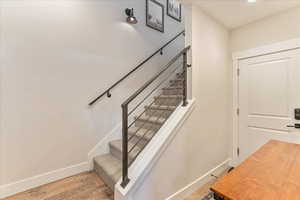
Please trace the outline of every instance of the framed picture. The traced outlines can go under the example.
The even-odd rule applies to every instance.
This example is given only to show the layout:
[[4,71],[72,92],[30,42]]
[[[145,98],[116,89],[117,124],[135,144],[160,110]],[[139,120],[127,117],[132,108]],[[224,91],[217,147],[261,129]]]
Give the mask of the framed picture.
[[146,0],[146,25],[149,27],[161,32],[164,32],[164,5],[163,5],[155,0]]
[[180,22],[181,22],[181,4],[176,0],[167,0],[167,15],[176,20]]

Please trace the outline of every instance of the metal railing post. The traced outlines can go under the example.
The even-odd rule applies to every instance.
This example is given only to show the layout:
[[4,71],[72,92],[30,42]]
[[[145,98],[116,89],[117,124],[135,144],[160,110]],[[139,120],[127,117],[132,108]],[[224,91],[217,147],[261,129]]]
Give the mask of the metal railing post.
[[184,78],[183,83],[183,105],[182,105],[183,107],[187,106],[188,102],[187,101],[187,66],[188,68],[187,63],[187,52],[186,50],[183,54],[183,74]]
[[129,169],[128,160],[128,104],[122,104],[122,181],[121,185],[124,189],[130,180],[128,177],[128,167]]

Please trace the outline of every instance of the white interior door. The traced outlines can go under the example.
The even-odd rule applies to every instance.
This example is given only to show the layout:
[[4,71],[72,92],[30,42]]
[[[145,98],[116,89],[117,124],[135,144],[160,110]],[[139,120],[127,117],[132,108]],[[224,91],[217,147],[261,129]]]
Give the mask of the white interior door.
[[292,128],[288,128],[287,125],[293,125],[300,122],[294,118],[294,108],[300,108],[300,50],[289,51],[251,58],[239,61],[240,74],[239,77],[239,106],[240,110],[239,119],[239,163],[244,160],[266,143],[272,139],[296,143],[300,143],[300,129]]

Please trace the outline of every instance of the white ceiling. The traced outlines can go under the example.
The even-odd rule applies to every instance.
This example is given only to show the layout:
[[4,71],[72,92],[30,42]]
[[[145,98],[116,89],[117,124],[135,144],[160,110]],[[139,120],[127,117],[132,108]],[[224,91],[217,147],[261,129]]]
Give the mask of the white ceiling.
[[200,6],[204,11],[229,28],[232,29],[258,20],[284,11],[290,9],[294,7],[300,6],[300,0],[259,0],[255,3],[248,3],[247,0],[180,0],[187,3],[192,3]]

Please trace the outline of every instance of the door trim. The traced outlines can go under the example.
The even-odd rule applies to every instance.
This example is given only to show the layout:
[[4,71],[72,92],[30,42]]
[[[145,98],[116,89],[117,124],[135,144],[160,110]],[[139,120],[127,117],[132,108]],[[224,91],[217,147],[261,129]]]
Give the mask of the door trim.
[[238,157],[237,153],[239,137],[239,118],[237,112],[238,107],[239,109],[239,83],[238,79],[239,61],[245,59],[266,55],[287,51],[296,49],[300,49],[300,38],[294,39],[268,45],[258,47],[247,50],[232,53],[232,60],[233,64],[232,69],[232,105],[231,109],[232,121],[231,127],[232,133],[232,146],[230,150],[232,159],[230,165],[235,167],[238,163]]

